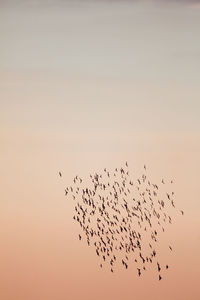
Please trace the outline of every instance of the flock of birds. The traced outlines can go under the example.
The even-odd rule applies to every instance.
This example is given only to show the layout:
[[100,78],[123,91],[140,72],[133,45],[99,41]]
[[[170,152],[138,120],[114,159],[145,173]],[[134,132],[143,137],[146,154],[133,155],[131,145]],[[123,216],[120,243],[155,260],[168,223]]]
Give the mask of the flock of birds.
[[[82,178],[76,176],[73,180],[73,184],[65,189],[65,195],[72,198],[75,202],[73,220],[80,224],[81,232],[78,236],[80,241],[86,239],[88,246],[93,246],[100,261],[100,269],[105,263],[109,264],[110,271],[114,273],[116,265],[121,264],[127,270],[130,263],[135,263],[138,275],[141,276],[147,269],[149,265],[156,264],[156,268],[158,273],[158,280],[162,279],[162,271],[169,268],[168,264],[161,266],[158,260],[158,249],[159,235],[165,231],[166,224],[172,224],[172,219],[166,210],[170,206],[175,209],[174,196],[174,192],[166,192],[161,197],[158,192],[162,190],[161,186],[166,184],[163,178],[159,185],[153,183],[148,179],[147,174],[146,165],[144,165],[144,171],[141,177],[132,182],[128,168],[128,163],[126,162],[124,167],[114,169],[112,173],[105,168],[102,174],[98,174],[90,175],[90,181],[86,188]],[[172,251],[171,244],[168,251]],[[60,171],[58,176],[63,177]],[[168,183],[173,184],[172,180]],[[185,213],[180,211],[182,215]]]

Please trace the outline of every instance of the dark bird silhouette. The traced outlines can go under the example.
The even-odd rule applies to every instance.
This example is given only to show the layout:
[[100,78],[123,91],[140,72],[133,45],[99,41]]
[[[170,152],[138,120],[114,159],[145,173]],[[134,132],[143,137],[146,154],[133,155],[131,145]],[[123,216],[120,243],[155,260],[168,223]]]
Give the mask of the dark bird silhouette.
[[162,271],[161,270],[159,263],[157,261],[158,272]]
[[60,172],[59,171],[59,176],[62,177],[62,173]]

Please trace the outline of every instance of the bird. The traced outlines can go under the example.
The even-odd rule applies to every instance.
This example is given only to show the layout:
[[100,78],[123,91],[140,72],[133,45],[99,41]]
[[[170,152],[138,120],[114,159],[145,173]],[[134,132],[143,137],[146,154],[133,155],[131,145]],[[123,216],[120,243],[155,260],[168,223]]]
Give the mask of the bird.
[[158,271],[159,273],[161,269],[159,263],[157,262]]
[[59,171],[59,176],[62,177],[62,173],[60,172]]

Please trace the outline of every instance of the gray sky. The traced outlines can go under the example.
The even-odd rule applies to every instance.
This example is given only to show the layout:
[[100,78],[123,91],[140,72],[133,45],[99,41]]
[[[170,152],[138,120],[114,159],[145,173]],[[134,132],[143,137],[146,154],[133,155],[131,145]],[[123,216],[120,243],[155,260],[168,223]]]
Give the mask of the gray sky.
[[[200,1],[120,1],[54,1],[1,1],[0,6],[0,55],[1,97],[0,104],[3,115],[1,119],[7,123],[17,121],[25,126],[26,122],[42,127],[43,123],[60,128],[76,128],[79,132],[84,126],[88,128],[95,127],[100,129],[105,128],[116,131],[149,130],[186,130],[199,132],[200,123],[199,118],[200,104],[199,100],[200,72],[200,8],[195,4]],[[58,119],[56,125],[52,125],[52,116]],[[65,111],[70,112],[66,121]],[[84,125],[79,121],[85,118]]]

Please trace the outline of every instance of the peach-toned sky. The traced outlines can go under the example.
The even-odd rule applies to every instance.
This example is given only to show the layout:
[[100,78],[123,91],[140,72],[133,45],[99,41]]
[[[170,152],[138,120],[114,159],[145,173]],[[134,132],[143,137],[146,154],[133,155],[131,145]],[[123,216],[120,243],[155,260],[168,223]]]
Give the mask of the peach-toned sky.
[[[200,91],[200,12],[199,1],[119,1],[57,1],[53,0],[7,1],[0,0],[0,175],[1,189],[0,212],[0,299],[7,300],[101,300],[123,299],[178,300],[200,300],[200,206],[199,201],[200,187],[199,183],[200,157]],[[175,221],[163,237],[160,250],[161,259],[168,262],[170,267],[160,283],[153,270],[149,270],[140,280],[133,265],[127,271],[120,269],[112,275],[107,269],[101,270],[94,250],[79,242],[77,236],[79,228],[73,222],[73,205],[64,197],[64,189],[76,174],[85,177],[95,171],[101,172],[105,166],[111,169],[116,166],[121,166],[127,159],[133,175],[141,174],[144,162],[148,168],[149,175],[156,182],[163,177],[173,179],[177,206],[185,210],[185,217],[175,213]],[[169,240],[175,250],[170,254],[165,245]],[[63,172],[63,177],[59,178],[58,171]]]

